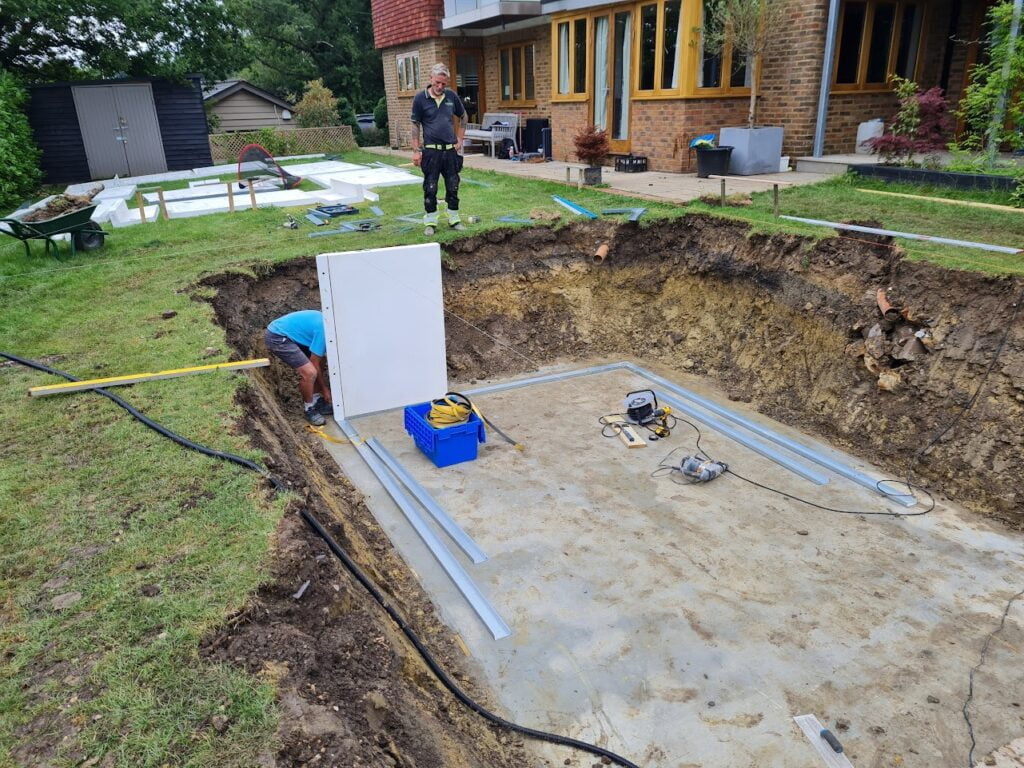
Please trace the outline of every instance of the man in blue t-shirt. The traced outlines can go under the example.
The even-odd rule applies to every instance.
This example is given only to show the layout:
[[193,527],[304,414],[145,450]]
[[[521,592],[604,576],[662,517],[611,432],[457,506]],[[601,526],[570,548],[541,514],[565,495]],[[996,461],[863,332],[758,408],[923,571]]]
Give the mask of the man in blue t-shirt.
[[322,313],[315,310],[302,310],[285,315],[274,320],[268,325],[265,334],[265,341],[267,349],[289,366],[295,369],[300,376],[299,387],[304,405],[304,415],[307,421],[317,427],[325,424],[324,416],[333,413],[331,395],[322,362],[326,352],[325,332]]
[[[432,68],[429,85],[414,96],[411,110],[413,159],[414,164],[422,168],[425,212],[424,223],[426,236],[433,235],[438,224],[437,195],[439,177],[444,176],[446,192],[447,216],[449,225],[456,230],[465,229],[460,219],[458,192],[463,159],[462,152],[464,130],[465,109],[458,95],[447,87],[450,75],[447,66],[439,63]],[[455,118],[459,118],[458,128],[454,125]]]

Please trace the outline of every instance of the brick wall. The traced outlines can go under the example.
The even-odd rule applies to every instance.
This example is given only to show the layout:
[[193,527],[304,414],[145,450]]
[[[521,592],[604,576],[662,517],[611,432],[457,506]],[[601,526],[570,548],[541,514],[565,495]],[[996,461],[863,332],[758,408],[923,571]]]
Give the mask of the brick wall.
[[783,154],[797,156],[810,154],[813,143],[829,4],[823,0],[790,3],[790,19],[779,33],[777,45],[764,56],[761,66],[760,92],[756,115],[758,124],[784,126],[784,143]]
[[[484,77],[485,107],[487,112],[507,111],[520,113],[522,121],[528,118],[551,116],[551,41],[550,28],[547,24],[516,32],[484,38]],[[529,43],[534,44],[534,67],[536,107],[505,107],[500,102],[500,83],[499,48],[506,45]]]
[[410,146],[411,126],[410,118],[413,93],[399,94],[398,89],[397,59],[399,55],[417,53],[419,57],[419,67],[420,87],[424,87],[429,79],[430,70],[435,63],[442,62],[450,65],[451,46],[452,38],[437,37],[386,49],[381,52],[389,123],[389,144],[395,148]]
[[380,49],[386,48],[417,40],[438,36],[440,32],[440,21],[444,14],[443,0],[371,0],[371,9],[375,42],[375,46]]

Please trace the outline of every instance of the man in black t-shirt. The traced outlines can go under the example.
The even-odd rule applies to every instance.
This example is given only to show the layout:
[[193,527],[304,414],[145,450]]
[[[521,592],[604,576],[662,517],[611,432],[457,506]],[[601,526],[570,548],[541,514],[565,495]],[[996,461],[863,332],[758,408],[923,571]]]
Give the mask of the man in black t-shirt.
[[[462,230],[465,226],[460,222],[458,190],[463,159],[462,155],[465,109],[458,95],[447,87],[450,76],[449,68],[439,63],[432,68],[429,84],[413,98],[411,118],[412,129],[413,163],[422,168],[424,176],[425,235],[432,236],[438,224],[437,195],[439,177],[444,176],[448,223],[453,229]],[[459,118],[458,129],[455,125],[455,117]]]

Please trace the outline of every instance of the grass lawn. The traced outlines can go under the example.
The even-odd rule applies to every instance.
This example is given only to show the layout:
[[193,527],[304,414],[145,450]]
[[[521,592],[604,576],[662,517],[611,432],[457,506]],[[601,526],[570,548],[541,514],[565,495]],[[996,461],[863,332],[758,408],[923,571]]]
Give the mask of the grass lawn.
[[[27,388],[57,381],[11,364],[0,367],[0,447],[0,766],[31,764],[70,766],[109,754],[102,766],[253,766],[272,745],[276,716],[272,684],[199,659],[198,640],[244,603],[260,583],[284,500],[270,498],[256,475],[182,449],[145,428],[107,400],[85,392],[30,400]],[[387,214],[381,231],[308,239],[313,228],[302,219],[299,231],[284,229],[284,211],[269,209],[153,223],[113,231],[104,249],[75,257],[45,258],[38,243],[29,259],[18,241],[0,238],[0,350],[40,360],[85,379],[224,362],[228,351],[208,304],[192,300],[190,288],[202,275],[337,250],[421,241],[421,229],[391,217],[422,210],[419,186],[380,189],[380,205]],[[783,192],[784,212],[818,218],[872,218],[892,228],[1009,244],[1024,243],[1024,216],[867,196],[842,179]],[[216,373],[121,388],[116,391],[155,420],[200,443],[263,460],[237,429],[240,414],[233,397],[246,383],[246,373]],[[701,209],[720,216],[724,211],[699,203],[688,208],[627,198],[596,190],[568,191],[562,185],[470,170],[464,176],[493,186],[463,186],[463,213],[484,218],[474,231],[495,226],[498,214],[528,215],[533,209],[559,210],[549,195],[564,194],[588,208],[647,206],[649,220]],[[1024,272],[1022,258],[910,245],[910,256],[989,271]],[[769,196],[758,194],[753,207],[725,211],[767,229],[831,236],[831,231],[789,225],[771,218]],[[381,157],[357,151],[345,159],[368,163]],[[440,241],[457,235],[442,227]]]
[[[915,185],[892,184],[850,175],[833,178],[820,184],[785,188],[780,192],[780,214],[830,221],[875,221],[879,227],[897,231],[1020,248],[1024,248],[1024,209],[1005,211],[891,197],[862,192],[858,189],[872,189],[906,194],[1007,205],[1007,196],[996,193],[953,190]],[[905,251],[909,259],[930,261],[952,269],[964,269],[999,274],[1024,274],[1024,254],[1009,255],[898,238],[897,242]],[[687,209],[748,220],[760,230],[797,232],[818,238],[835,236],[835,230],[774,219],[770,192],[755,193],[753,206],[723,208],[698,202],[692,203]]]

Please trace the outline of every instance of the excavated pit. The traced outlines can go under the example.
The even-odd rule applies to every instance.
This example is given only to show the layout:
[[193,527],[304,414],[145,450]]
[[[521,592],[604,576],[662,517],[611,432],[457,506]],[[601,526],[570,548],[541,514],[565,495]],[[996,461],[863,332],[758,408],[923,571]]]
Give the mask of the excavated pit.
[[[1021,282],[946,270],[905,260],[890,245],[837,238],[816,243],[792,236],[751,235],[743,225],[693,216],[643,228],[596,223],[549,230],[497,231],[455,242],[447,251],[444,277],[449,373],[453,383],[523,374],[540,365],[598,359],[635,359],[680,372],[705,376],[735,399],[903,477],[912,469],[914,481],[978,513],[1019,528],[1024,516],[1018,481],[1024,467],[1024,332],[1011,325]],[[280,529],[273,577],[246,613],[208,641],[206,653],[276,677],[282,689],[281,765],[304,765],[319,752],[326,765],[529,765],[516,739],[487,727],[450,701],[376,606],[324,555],[324,548],[290,515]],[[339,540],[387,591],[431,646],[482,701],[492,703],[467,674],[461,644],[437,618],[429,599],[376,524],[366,505],[311,435],[302,431],[292,375],[276,362],[256,375],[245,397],[249,432],[273,459],[272,465],[330,525]],[[258,271],[259,277],[225,273],[204,281],[217,289],[213,308],[240,356],[262,356],[262,328],[279,313],[320,305],[314,261],[307,259]],[[879,288],[904,315],[883,317],[876,300]],[[924,458],[917,455],[945,426],[956,423]],[[591,257],[600,243],[609,243],[609,260],[597,265]],[[911,336],[923,340],[915,355],[901,355]],[[291,596],[307,578],[312,583],[301,601]],[[963,415],[979,385],[983,392]]]

